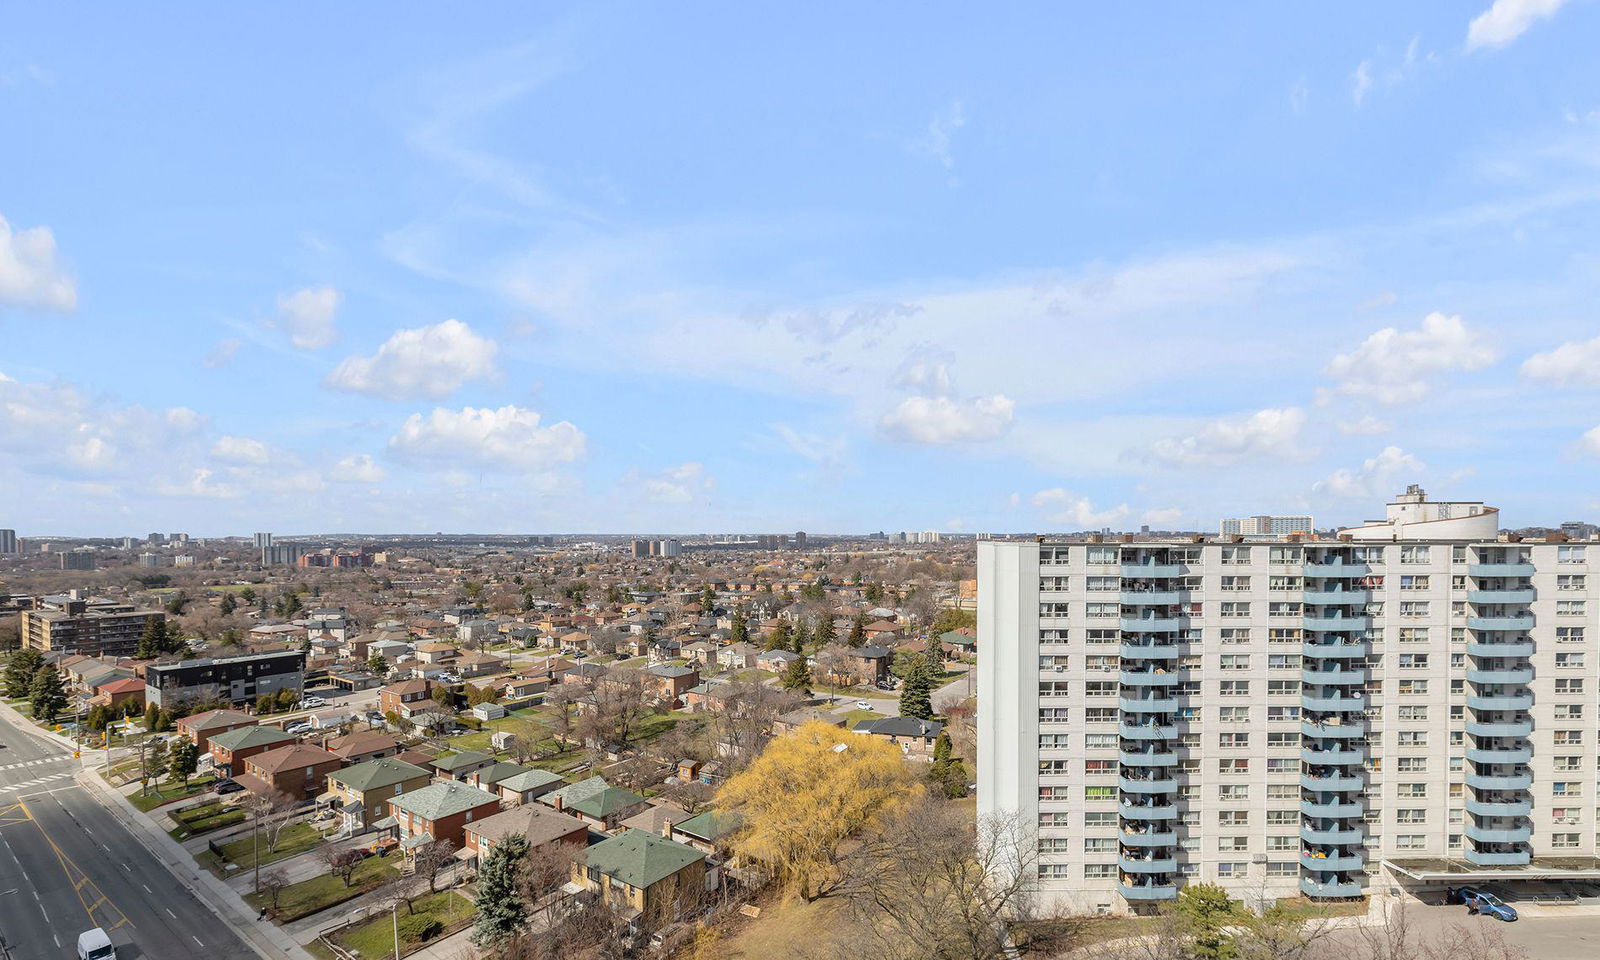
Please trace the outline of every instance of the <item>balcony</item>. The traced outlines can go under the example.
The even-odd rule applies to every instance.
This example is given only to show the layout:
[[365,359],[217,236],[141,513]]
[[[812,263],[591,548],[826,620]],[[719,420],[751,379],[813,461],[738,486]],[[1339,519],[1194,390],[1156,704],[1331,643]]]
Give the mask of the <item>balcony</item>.
[[1148,562],[1125,562],[1120,565],[1120,575],[1125,578],[1144,579],[1154,579],[1173,578],[1183,576],[1185,568],[1180,564]]
[[1364,712],[1368,701],[1362,696],[1318,695],[1302,694],[1302,710],[1314,712]]
[[1125,712],[1169,714],[1175,712],[1178,707],[1178,701],[1170,697],[1154,697],[1134,698],[1124,697],[1119,699],[1119,708]]
[[1131,821],[1169,821],[1176,820],[1178,816],[1178,810],[1176,804],[1156,805],[1152,804],[1148,805],[1132,803],[1121,803],[1119,807],[1119,814],[1123,819]]
[[1496,694],[1494,695],[1469,695],[1466,700],[1466,706],[1474,710],[1497,711],[1524,711],[1533,707],[1533,694]]
[[1119,777],[1119,787],[1124,793],[1141,794],[1170,794],[1175,792],[1178,785],[1175,779],[1168,777],[1146,779],[1127,777]]
[[1135,874],[1169,874],[1177,872],[1177,865],[1174,857],[1153,857],[1146,859],[1137,857],[1121,856],[1118,863],[1119,867],[1124,873]]
[[1333,559],[1313,562],[1309,561],[1303,564],[1302,573],[1306,578],[1340,578],[1366,576],[1370,571],[1370,567],[1364,562],[1341,559]]
[[1534,618],[1532,614],[1488,617],[1484,616],[1468,616],[1467,621],[1468,628],[1477,631],[1524,631],[1531,630],[1534,625]]
[[1511,746],[1505,747],[1487,746],[1466,750],[1466,758],[1469,762],[1486,764],[1503,763],[1526,763],[1532,758],[1532,748],[1527,746]]
[[1157,606],[1166,607],[1180,604],[1180,592],[1171,590],[1133,591],[1125,589],[1121,593],[1121,601],[1122,605],[1143,606]]
[[1119,761],[1124,766],[1147,767],[1162,767],[1175,766],[1177,762],[1176,753],[1169,751],[1131,751],[1125,750],[1119,753]]
[[1531,787],[1533,779],[1531,773],[1525,773],[1505,775],[1493,775],[1468,773],[1465,778],[1466,784],[1470,789],[1488,791],[1516,791],[1527,790]]
[[1302,671],[1302,681],[1307,684],[1323,684],[1347,686],[1365,684],[1368,674],[1365,669],[1313,669],[1307,668]]
[[1165,633],[1176,632],[1184,624],[1180,617],[1160,617],[1142,616],[1140,617],[1123,617],[1120,621],[1120,630],[1125,633]]
[[1301,730],[1303,735],[1315,738],[1342,738],[1347,739],[1366,737],[1368,730],[1366,722],[1358,720],[1339,723],[1331,722],[1318,723],[1302,719]]
[[1531,657],[1535,651],[1535,646],[1531,641],[1512,639],[1498,640],[1492,634],[1482,639],[1469,642],[1466,651],[1469,656],[1482,658],[1489,657],[1522,658]]
[[1308,801],[1302,801],[1301,808],[1301,813],[1306,816],[1329,819],[1349,819],[1362,816],[1365,810],[1364,804],[1352,801]]
[[1179,655],[1178,647],[1170,643],[1135,643],[1123,642],[1120,648],[1120,658],[1125,659],[1164,660],[1176,660]]
[[1483,605],[1498,604],[1525,604],[1533,602],[1535,598],[1535,592],[1533,588],[1467,590],[1467,599],[1470,603]]
[[1334,792],[1355,791],[1363,789],[1365,781],[1362,777],[1342,772],[1322,776],[1309,774],[1303,774],[1301,778],[1301,788],[1315,792]]
[[1531,852],[1527,850],[1517,851],[1482,851],[1469,848],[1464,851],[1464,859],[1468,862],[1478,866],[1520,866],[1529,864],[1531,860]]
[[1372,591],[1364,589],[1337,589],[1309,588],[1304,591],[1303,602],[1312,605],[1351,605],[1366,604],[1371,600]]
[[1346,643],[1334,643],[1306,642],[1302,644],[1302,656],[1310,658],[1335,659],[1357,659],[1364,658],[1367,653],[1367,646],[1364,640]]
[[1141,884],[1124,882],[1118,882],[1119,893],[1126,899],[1132,901],[1154,901],[1175,899],[1177,895],[1177,889],[1175,884],[1150,882]]
[[1171,724],[1151,724],[1147,725],[1123,724],[1120,728],[1120,734],[1124,739],[1141,740],[1169,740],[1178,736],[1178,728]]
[[1322,827],[1302,826],[1300,835],[1303,842],[1316,846],[1340,846],[1364,843],[1364,835],[1361,829],[1342,826],[1332,826]]
[[1468,799],[1464,808],[1468,814],[1481,817],[1511,817],[1528,815],[1532,806],[1530,800],[1476,800]]
[[1120,682],[1126,686],[1172,686],[1182,682],[1179,673],[1164,670],[1122,670],[1119,675]]
[[1366,757],[1365,748],[1352,746],[1339,749],[1302,749],[1301,756],[1303,762],[1318,766],[1346,766],[1363,763]]
[[1177,834],[1169,829],[1149,830],[1144,832],[1124,831],[1119,835],[1119,841],[1124,847],[1147,848],[1173,847],[1178,844]]
[[1530,735],[1533,729],[1532,720],[1468,722],[1465,730],[1470,736],[1487,738],[1492,737],[1524,737]]
[[1532,827],[1528,824],[1499,827],[1482,827],[1468,824],[1465,829],[1465,837],[1477,843],[1506,844],[1529,842],[1532,836]]
[[1303,894],[1309,897],[1330,898],[1350,898],[1362,896],[1363,892],[1362,884],[1358,880],[1318,882],[1310,877],[1302,876],[1300,880],[1300,888]]
[[1467,670],[1466,678],[1469,683],[1480,684],[1503,684],[1520,685],[1532,682],[1534,673],[1532,667],[1516,667],[1514,668],[1472,669]]
[[1336,632],[1364,631],[1371,626],[1371,618],[1364,616],[1331,616],[1327,615],[1315,616],[1304,616],[1303,623],[1304,629],[1313,631]]
[[1467,575],[1476,578],[1519,578],[1530,577],[1535,574],[1535,568],[1532,563],[1520,562],[1508,563],[1471,563],[1467,565]]
[[1349,852],[1330,849],[1331,850],[1302,851],[1300,858],[1301,866],[1312,871],[1360,871],[1365,864],[1364,852]]

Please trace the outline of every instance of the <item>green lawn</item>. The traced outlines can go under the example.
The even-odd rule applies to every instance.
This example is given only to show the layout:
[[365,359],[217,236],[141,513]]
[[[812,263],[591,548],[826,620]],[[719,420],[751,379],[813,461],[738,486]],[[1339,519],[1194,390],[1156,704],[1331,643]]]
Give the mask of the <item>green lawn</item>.
[[[330,938],[340,946],[362,957],[377,958],[392,956],[395,947],[393,921],[390,915],[382,914],[333,934]],[[434,942],[470,924],[474,915],[473,903],[451,890],[435,894],[424,894],[413,901],[410,915],[435,917],[444,925],[444,931]],[[401,943],[402,955],[413,952],[425,944],[406,940]],[[310,952],[319,957],[333,956],[319,943],[314,943]],[[403,924],[409,915],[402,905],[399,910],[399,918]]]
[[139,810],[146,812],[171,801],[195,795],[208,789],[216,777],[209,775],[190,780],[186,788],[181,782],[170,782],[159,784],[146,793],[142,791],[135,793],[129,797],[130,802]]
[[[280,894],[275,919],[281,923],[287,923],[335,906],[367,892],[399,875],[399,871],[387,859],[374,856],[362,861],[352,876],[349,885],[336,876],[326,874],[286,887]],[[265,907],[269,899],[263,895],[249,894],[243,898],[257,909]]]
[[217,802],[205,804],[183,811],[173,817],[180,824],[168,832],[175,839],[182,840],[192,836],[217,830],[243,822],[247,813],[241,808],[227,806]]
[[1364,899],[1358,901],[1323,903],[1296,897],[1279,899],[1276,905],[1291,915],[1311,919],[1339,916],[1365,916],[1368,912],[1368,902]]
[[[258,844],[259,862],[263,865],[287,858],[314,848],[322,841],[322,834],[309,824],[300,823],[286,826],[280,834],[276,848],[268,853],[264,841]],[[222,845],[224,859],[242,869],[252,868],[257,862],[252,851],[254,840],[249,834],[239,839]]]
[[630,736],[631,741],[636,744],[651,740],[662,735],[676,726],[681,718],[670,713],[651,715],[643,719],[635,726]]
[[870,710],[852,709],[843,715],[848,729],[853,729],[861,722],[865,720],[881,719],[885,714]]

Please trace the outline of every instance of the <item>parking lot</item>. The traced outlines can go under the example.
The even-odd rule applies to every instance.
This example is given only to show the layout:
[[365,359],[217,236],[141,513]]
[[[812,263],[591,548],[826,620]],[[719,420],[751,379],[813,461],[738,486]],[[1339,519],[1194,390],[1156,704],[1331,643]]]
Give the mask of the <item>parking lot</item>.
[[1521,947],[1534,960],[1592,960],[1600,955],[1600,903],[1563,906],[1542,905],[1519,901],[1513,903],[1520,915],[1519,921],[1509,923],[1482,916],[1470,916],[1464,906],[1457,905],[1410,903],[1407,908],[1408,921],[1415,926],[1424,942],[1446,941],[1458,926],[1490,925],[1502,935],[1507,943]]

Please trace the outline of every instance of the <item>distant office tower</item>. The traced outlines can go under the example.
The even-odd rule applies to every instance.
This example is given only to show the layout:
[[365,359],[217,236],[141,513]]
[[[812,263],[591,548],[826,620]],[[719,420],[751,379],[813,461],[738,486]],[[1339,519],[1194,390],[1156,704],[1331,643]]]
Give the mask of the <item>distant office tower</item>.
[[85,550],[72,550],[59,553],[59,568],[65,570],[91,571],[96,569],[96,559],[93,552]]
[[165,542],[165,538],[161,533],[149,533],[145,541],[152,544],[161,544]]
[[[1585,540],[1593,538],[1599,528],[1590,523],[1577,521],[1569,521],[1561,524],[1560,531],[1563,535],[1573,539],[1581,539]],[[4,531],[0,531],[0,540],[3,540]]]
[[18,554],[19,550],[18,539],[14,529],[0,529],[0,555]]
[[1221,521],[1220,534],[1228,535],[1284,537],[1295,533],[1310,533],[1313,529],[1313,518],[1308,515],[1259,515],[1245,518],[1226,518]]
[[254,534],[254,541],[256,549],[262,549],[273,546],[273,534],[270,532],[258,532]]
[[803,531],[797,531],[794,535],[793,539],[795,549],[800,550],[806,549],[807,543],[807,534]]
[[648,557],[651,553],[650,542],[642,539],[634,539],[631,544],[631,551],[633,558]]
[[178,544],[187,543],[190,537],[185,533],[179,533],[172,533],[168,534],[168,542]]
[[1583,875],[1598,851],[1589,792],[1600,748],[1595,741],[1593,671],[1600,656],[1594,612],[1600,601],[1600,545],[1502,536],[1499,510],[1477,502],[1431,502],[1414,486],[1387,506],[1386,517],[1324,539],[1290,536],[1255,543],[1200,538],[979,542],[978,814],[1011,814],[1039,829],[1039,895],[1062,908],[1140,911],[1173,898],[1185,883],[1219,883],[1240,897],[1348,898],[1390,889],[1439,890],[1463,877],[1505,885]]
[[152,568],[161,566],[161,556],[155,553],[145,552],[138,555],[138,563],[139,567]]

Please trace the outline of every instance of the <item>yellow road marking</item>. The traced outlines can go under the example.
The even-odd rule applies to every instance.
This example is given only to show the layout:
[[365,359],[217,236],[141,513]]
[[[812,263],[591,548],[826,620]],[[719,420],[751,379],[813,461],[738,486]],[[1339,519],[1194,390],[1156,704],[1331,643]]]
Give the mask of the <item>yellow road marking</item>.
[[22,822],[32,819],[22,808],[22,804],[19,802],[0,809],[0,823]]
[[[32,815],[24,800],[16,805],[21,808],[24,819],[32,821],[45,841],[49,844],[91,923],[109,931],[126,924],[132,926],[132,921],[104,894],[87,874],[68,856],[64,853],[45,829]],[[92,902],[86,898],[83,891],[86,886],[95,896]],[[101,911],[102,917],[96,917],[96,910]]]

